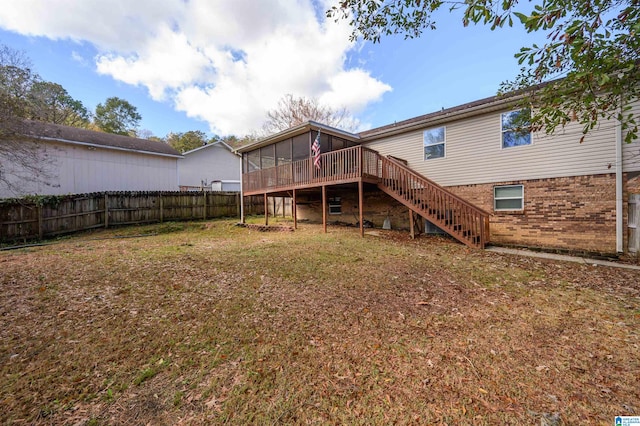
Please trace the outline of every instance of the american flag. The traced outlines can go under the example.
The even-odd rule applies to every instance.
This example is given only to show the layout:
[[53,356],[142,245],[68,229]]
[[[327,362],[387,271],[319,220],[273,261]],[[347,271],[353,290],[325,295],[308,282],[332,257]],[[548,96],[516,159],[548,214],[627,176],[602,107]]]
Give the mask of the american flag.
[[313,161],[316,168],[319,169],[321,168],[321,161],[320,156],[321,152],[320,145],[320,133],[319,131],[313,143],[311,148],[313,155],[314,160]]

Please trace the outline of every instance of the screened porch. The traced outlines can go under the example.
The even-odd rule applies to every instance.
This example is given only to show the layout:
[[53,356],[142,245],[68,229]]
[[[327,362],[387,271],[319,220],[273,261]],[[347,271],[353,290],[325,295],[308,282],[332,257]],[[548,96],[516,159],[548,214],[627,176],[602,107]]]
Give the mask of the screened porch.
[[269,193],[327,185],[356,182],[362,179],[375,183],[378,176],[378,162],[376,152],[362,147],[355,142],[325,133],[320,133],[320,164],[316,167],[311,151],[311,146],[317,135],[317,131],[310,131],[276,143],[243,153],[243,194],[250,195]]

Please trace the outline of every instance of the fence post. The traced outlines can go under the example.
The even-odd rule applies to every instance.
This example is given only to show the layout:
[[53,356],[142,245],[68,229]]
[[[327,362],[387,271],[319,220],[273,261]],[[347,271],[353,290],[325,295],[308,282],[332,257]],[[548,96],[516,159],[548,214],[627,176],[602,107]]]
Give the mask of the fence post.
[[204,201],[203,212],[203,219],[206,220],[207,218],[207,191],[204,190],[204,187],[203,189],[203,197]]
[[162,193],[160,193],[159,196],[159,206],[160,211],[159,213],[160,221],[162,224],[163,220],[163,200]]
[[41,205],[37,205],[38,223],[38,235],[40,240],[42,240],[44,235],[43,222],[43,216],[42,207]]
[[108,195],[105,191],[104,197],[105,209],[105,228],[108,228],[109,224],[109,212],[108,205],[109,201],[108,199]]

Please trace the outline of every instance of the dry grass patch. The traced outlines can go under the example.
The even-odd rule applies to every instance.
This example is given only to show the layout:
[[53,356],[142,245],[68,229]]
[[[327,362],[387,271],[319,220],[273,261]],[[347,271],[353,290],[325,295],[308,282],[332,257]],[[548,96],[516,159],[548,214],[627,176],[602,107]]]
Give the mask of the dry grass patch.
[[390,231],[361,239],[356,229],[333,228],[325,235],[317,226],[305,226],[293,233],[262,233],[236,227],[231,220],[203,223],[171,224],[99,232],[69,239],[50,246],[0,253],[0,358],[0,420],[6,424],[390,424],[539,424],[542,418],[558,424],[610,424],[615,415],[640,415],[640,272],[524,258],[471,250],[445,239],[425,238],[410,240],[406,234]]

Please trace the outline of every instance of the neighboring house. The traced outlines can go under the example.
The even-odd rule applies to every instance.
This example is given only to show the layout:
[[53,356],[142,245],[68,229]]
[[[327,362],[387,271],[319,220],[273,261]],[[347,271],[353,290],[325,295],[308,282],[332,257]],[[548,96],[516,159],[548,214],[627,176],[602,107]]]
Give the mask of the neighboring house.
[[179,183],[181,190],[201,190],[206,189],[216,191],[240,191],[240,156],[234,152],[233,148],[221,141],[217,141],[184,153],[184,158],[179,161]]
[[8,160],[6,155],[0,157],[0,170],[11,185],[0,184],[0,198],[17,197],[31,194],[46,195],[74,194],[107,191],[178,191],[178,160],[182,155],[165,143],[129,137],[48,123],[27,120],[14,130],[14,135],[0,143],[10,148],[19,145],[23,157],[28,157],[31,167],[25,168],[18,162]]
[[[611,254],[638,250],[637,213],[640,207],[640,168],[640,140],[625,145],[620,125],[613,121],[604,121],[581,141],[581,126],[575,122],[551,136],[515,129],[512,123],[519,112],[512,109],[517,96],[489,98],[352,135],[312,121],[272,136],[239,150],[243,156],[243,191],[245,195],[291,196],[294,200],[296,219],[305,218],[318,222],[365,223],[370,220],[376,226],[389,225],[393,228],[414,228],[417,215],[425,219],[426,230],[442,230],[470,246],[483,247],[486,243]],[[314,167],[310,147],[319,129],[321,133],[321,168]]]

